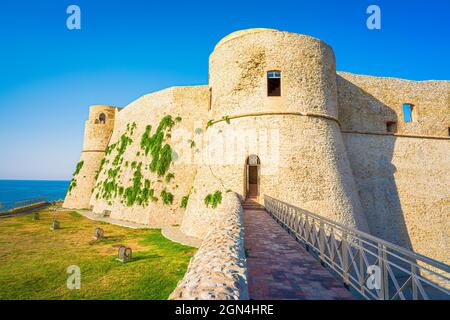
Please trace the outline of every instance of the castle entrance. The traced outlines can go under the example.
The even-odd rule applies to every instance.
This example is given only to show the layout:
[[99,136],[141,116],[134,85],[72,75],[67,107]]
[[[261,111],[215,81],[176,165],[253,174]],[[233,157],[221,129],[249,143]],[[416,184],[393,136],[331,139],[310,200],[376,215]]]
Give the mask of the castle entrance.
[[247,158],[246,165],[246,198],[257,198],[259,195],[259,180],[260,162],[259,157],[255,155],[251,155]]

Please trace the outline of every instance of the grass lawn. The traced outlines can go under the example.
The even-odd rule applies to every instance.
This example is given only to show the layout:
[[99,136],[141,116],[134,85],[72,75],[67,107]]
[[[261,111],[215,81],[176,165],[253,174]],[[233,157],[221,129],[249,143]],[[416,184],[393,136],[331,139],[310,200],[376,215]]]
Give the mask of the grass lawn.
[[[62,210],[54,211],[45,209],[40,211],[40,220],[32,221],[32,214],[0,219],[0,299],[166,299],[186,271],[190,259],[195,252],[195,248],[174,243],[162,236],[160,230],[130,229],[90,220],[73,211]],[[68,290],[66,283],[69,275],[66,268],[71,265],[78,265],[81,270],[81,289]],[[120,244],[127,245],[133,249],[133,262],[123,263],[116,260],[118,249],[112,246]],[[93,235],[96,227],[100,227],[104,230],[106,238],[95,241]],[[61,230],[50,231],[51,222],[55,218],[61,222]]]

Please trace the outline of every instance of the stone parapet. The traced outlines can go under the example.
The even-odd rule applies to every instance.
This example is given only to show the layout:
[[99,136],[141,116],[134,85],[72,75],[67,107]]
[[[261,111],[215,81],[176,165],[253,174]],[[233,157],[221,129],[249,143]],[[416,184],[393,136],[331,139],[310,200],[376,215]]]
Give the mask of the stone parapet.
[[243,215],[243,210],[238,195],[229,191],[229,193],[224,194],[222,202],[215,210],[215,214],[220,215],[220,219],[216,219],[216,224],[211,229],[203,241],[199,249],[190,262],[188,269],[183,279],[178,284],[168,299],[191,300],[243,300],[248,299],[248,294],[247,271],[244,244]]

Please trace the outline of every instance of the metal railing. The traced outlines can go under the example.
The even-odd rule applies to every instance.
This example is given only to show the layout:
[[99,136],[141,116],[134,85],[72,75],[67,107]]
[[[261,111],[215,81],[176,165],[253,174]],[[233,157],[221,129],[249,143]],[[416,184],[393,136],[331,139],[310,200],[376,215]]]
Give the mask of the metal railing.
[[20,201],[14,203],[13,208],[26,206],[41,202],[43,202],[47,201],[46,197],[37,197],[39,198],[28,199]]
[[30,199],[14,202],[0,203],[0,213],[3,214],[8,213],[12,211],[17,209],[22,208],[43,202],[47,202],[47,198],[43,197],[39,197],[39,198]]
[[411,251],[360,231],[275,199],[265,195],[264,204],[267,211],[300,242],[327,267],[339,276],[347,287],[352,288],[363,297],[367,299],[392,300],[398,299],[407,300],[450,299],[450,266]]

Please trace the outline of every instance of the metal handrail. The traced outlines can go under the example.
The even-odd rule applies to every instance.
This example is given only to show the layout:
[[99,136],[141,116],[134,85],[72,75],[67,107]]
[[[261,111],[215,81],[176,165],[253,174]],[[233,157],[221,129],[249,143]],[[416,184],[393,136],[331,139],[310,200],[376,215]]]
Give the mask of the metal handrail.
[[366,233],[346,226],[337,222],[265,195],[264,204],[267,211],[300,242],[304,244],[309,251],[320,259],[321,263],[328,267],[343,279],[345,285],[354,289],[364,298],[385,300],[398,299],[406,300],[431,299],[450,299],[450,266]]

